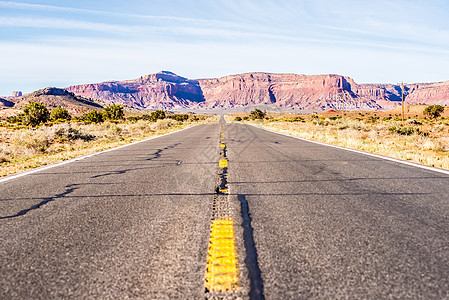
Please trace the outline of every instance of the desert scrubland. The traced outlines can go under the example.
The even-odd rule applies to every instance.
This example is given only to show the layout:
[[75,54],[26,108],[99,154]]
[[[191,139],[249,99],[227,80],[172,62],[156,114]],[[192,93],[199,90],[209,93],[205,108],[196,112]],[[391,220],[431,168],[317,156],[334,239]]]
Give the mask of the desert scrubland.
[[235,114],[228,120],[242,120],[238,122],[248,123],[275,131],[292,135],[302,138],[364,151],[444,169],[449,170],[449,114],[446,109],[440,117],[435,118],[423,115],[423,111],[428,106],[420,105],[406,107],[404,122],[400,107],[390,111],[382,112],[368,111],[364,112],[354,111],[350,112],[332,111],[320,114],[303,115],[293,114],[266,114],[261,118],[255,118],[249,114]]

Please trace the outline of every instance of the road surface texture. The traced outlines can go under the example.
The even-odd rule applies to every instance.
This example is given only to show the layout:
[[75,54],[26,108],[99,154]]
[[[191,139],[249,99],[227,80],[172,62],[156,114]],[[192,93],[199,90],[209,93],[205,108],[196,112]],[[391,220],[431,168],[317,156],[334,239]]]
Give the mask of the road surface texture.
[[[255,299],[428,299],[449,299],[449,176],[444,174],[279,135],[249,125],[225,124],[223,133],[228,161],[227,187],[235,221],[242,289]],[[196,126],[182,131],[0,183],[0,299],[205,299],[204,280],[213,201],[216,187],[221,127],[217,124]]]

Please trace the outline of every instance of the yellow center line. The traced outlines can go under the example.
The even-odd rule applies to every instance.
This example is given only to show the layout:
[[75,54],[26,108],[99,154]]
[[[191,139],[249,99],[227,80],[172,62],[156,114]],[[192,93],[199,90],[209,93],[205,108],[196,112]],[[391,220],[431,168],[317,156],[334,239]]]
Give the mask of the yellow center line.
[[205,288],[211,292],[227,292],[238,291],[240,288],[239,277],[238,260],[236,250],[234,226],[233,218],[228,217],[223,217],[219,219],[211,221],[211,228],[207,263],[205,279]]
[[219,167],[222,168],[228,167],[228,160],[226,159],[220,159],[219,162]]

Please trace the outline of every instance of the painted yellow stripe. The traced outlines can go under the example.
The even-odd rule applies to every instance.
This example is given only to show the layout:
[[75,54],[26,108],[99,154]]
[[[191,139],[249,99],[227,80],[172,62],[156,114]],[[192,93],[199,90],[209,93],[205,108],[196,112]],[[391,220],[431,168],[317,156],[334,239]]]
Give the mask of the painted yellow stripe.
[[222,168],[228,167],[228,160],[226,159],[220,159],[219,162],[219,167]]
[[225,148],[225,144],[220,144],[220,148]]
[[205,288],[211,292],[227,292],[238,291],[240,288],[238,262],[235,240],[235,236],[233,219],[229,217],[224,217],[217,220],[212,220],[207,264],[205,278]]

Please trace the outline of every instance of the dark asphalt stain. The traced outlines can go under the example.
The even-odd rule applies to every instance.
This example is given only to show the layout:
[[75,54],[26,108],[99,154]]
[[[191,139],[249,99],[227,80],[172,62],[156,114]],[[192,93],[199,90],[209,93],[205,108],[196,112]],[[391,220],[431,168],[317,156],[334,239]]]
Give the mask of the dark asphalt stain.
[[64,193],[58,194],[53,197],[44,198],[43,201],[28,208],[20,211],[17,213],[13,215],[5,216],[0,217],[0,219],[8,219],[17,217],[22,216],[29,212],[30,211],[38,209],[49,202],[62,198],[69,194],[73,192],[76,188],[68,188]]
[[[165,147],[161,149],[157,149],[154,153],[151,153],[152,157],[146,158],[145,161],[150,161],[161,158],[161,153],[165,150],[172,149],[180,145],[182,143],[175,143],[175,144],[168,146]],[[113,175],[120,175],[130,171],[135,170],[135,168],[130,168],[132,169],[127,169],[115,171],[111,171],[111,172],[91,176],[92,179]],[[175,161],[175,165],[180,165],[182,161],[176,160]]]

